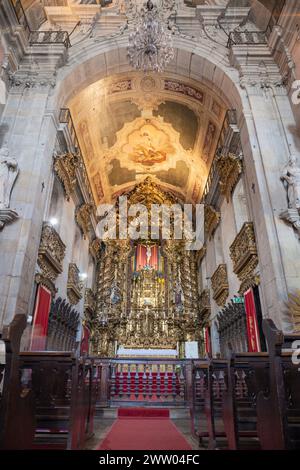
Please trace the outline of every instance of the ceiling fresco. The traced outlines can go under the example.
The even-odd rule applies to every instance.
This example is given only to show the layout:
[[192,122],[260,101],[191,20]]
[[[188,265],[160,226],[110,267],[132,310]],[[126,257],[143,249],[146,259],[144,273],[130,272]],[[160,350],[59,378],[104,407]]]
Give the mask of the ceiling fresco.
[[129,74],[120,74],[94,83],[82,91],[67,104],[70,108],[82,151],[90,178],[96,202],[109,202],[116,196],[129,189],[149,176],[163,187],[180,195],[185,201],[195,203],[199,202],[205,184],[224,118],[226,107],[212,92],[208,87],[192,80],[182,80],[176,76],[160,74],[148,75],[133,72]]

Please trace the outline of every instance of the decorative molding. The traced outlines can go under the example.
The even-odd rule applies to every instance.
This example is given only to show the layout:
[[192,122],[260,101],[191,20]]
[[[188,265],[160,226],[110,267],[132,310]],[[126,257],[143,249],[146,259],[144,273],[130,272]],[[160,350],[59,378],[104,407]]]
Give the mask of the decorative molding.
[[213,291],[213,298],[219,306],[224,306],[227,298],[229,294],[229,288],[227,272],[227,266],[224,264],[220,264],[214,273],[211,278],[211,282]]
[[67,289],[67,296],[69,300],[72,305],[76,305],[80,300],[82,297],[82,285],[80,281],[79,274],[79,270],[76,264],[74,263],[70,263],[69,266],[68,274]]
[[258,264],[258,257],[253,222],[246,222],[236,237],[230,248],[230,256],[233,262],[233,270],[241,282],[240,293],[244,293],[250,287],[258,283],[258,278],[255,272],[255,270]]
[[37,274],[36,281],[45,285],[45,286],[50,288],[51,292],[55,292],[54,282],[59,274],[63,272],[63,267],[62,263],[65,255],[66,246],[62,241],[59,235],[54,228],[54,227],[46,222],[44,222],[43,225],[40,244],[38,254],[37,264],[41,269],[41,273]]
[[61,155],[54,155],[54,164],[53,166],[54,170],[62,184],[68,201],[75,188],[76,182],[76,169],[79,163],[79,156],[69,152]]
[[36,284],[39,284],[47,288],[51,293],[53,298],[54,298],[57,292],[57,290],[54,284],[50,279],[46,278],[43,274],[39,273],[36,273],[35,276],[35,280]]
[[178,81],[170,80],[165,80],[164,83],[164,90],[179,93],[196,100],[202,104],[204,103],[204,97],[205,97],[204,93],[200,90],[190,85],[187,85]]
[[9,224],[19,218],[19,216],[17,212],[11,209],[1,209],[0,207],[0,231],[3,229],[6,224]]
[[91,216],[93,212],[93,205],[90,203],[84,203],[76,209],[75,214],[75,218],[78,225],[82,231],[85,240],[88,236],[91,226]]
[[213,206],[207,205],[206,204],[204,211],[204,219],[205,219],[204,223],[205,229],[205,233],[208,239],[210,239],[215,231],[220,221],[221,216],[220,212],[216,211]]
[[234,154],[230,153],[226,156],[222,156],[218,159],[216,163],[219,176],[220,180],[219,182],[221,193],[225,195],[227,202],[229,202],[232,193],[239,179],[242,172],[242,163],[240,157]]

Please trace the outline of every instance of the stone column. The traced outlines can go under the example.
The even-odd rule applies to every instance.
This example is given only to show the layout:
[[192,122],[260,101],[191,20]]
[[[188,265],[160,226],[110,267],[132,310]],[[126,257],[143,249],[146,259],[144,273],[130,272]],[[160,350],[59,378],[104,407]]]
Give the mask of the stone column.
[[0,310],[0,328],[11,321],[15,314],[28,314],[29,301],[32,291],[34,274],[47,195],[47,190],[50,178],[52,163],[52,154],[54,146],[56,133],[56,124],[53,114],[46,111],[48,94],[50,86],[48,84],[34,83],[24,83],[13,87],[8,95],[7,104],[3,115],[1,128],[5,133],[1,140],[7,144],[11,155],[16,159],[20,170],[19,176],[12,192],[10,207],[18,212],[19,218],[10,225],[6,225],[0,235],[0,295],[1,299]]
[[295,123],[288,97],[284,87],[272,85],[268,86],[261,83],[253,86],[246,86],[249,105],[249,110],[244,113],[244,122],[240,124],[246,176],[248,184],[248,196],[254,222],[260,262],[262,300],[264,315],[273,319],[278,327],[288,331],[290,327],[290,322],[288,317],[284,315],[286,301],[288,293],[298,287],[300,282],[300,243],[296,234],[280,217],[283,210],[287,208],[287,200],[286,193],[280,178],[284,167],[287,163],[291,152],[299,156],[300,141],[295,132]]

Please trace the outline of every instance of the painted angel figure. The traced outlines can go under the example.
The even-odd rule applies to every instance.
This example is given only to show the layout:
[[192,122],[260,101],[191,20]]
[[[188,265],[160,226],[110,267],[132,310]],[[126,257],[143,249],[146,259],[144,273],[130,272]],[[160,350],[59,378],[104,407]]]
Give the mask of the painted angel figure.
[[289,209],[297,209],[300,214],[300,168],[297,164],[297,160],[295,155],[291,155],[287,166],[284,173],[281,178],[287,185],[286,186],[288,198],[288,205]]
[[10,198],[13,187],[19,172],[18,163],[14,158],[9,157],[9,149],[5,146],[0,149],[0,209],[8,209],[10,204]]

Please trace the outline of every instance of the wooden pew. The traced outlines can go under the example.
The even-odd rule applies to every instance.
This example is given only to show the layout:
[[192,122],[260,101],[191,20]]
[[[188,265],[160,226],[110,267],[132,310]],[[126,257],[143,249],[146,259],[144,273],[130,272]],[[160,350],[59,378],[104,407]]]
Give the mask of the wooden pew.
[[35,397],[35,410],[36,426],[32,448],[82,449],[86,439],[93,434],[93,422],[97,391],[99,387],[99,366],[87,358],[76,359],[72,352],[26,352],[20,354],[20,367],[23,384],[32,389]]
[[221,445],[226,437],[222,416],[222,397],[225,390],[225,373],[227,369],[228,361],[216,359],[209,359],[204,361],[193,361],[193,390],[191,410],[192,426],[193,433],[199,438],[199,442],[201,446],[206,445],[210,449],[215,449]]
[[300,448],[300,376],[299,365],[293,362],[293,353],[292,346],[294,341],[300,341],[300,335],[288,335],[284,336],[282,332],[277,329],[272,320],[268,319],[263,321],[263,328],[267,343],[269,353],[270,373],[269,377],[270,383],[269,391],[265,392],[261,391],[257,398],[258,430],[262,448],[267,449],[279,450]]
[[269,386],[269,356],[265,353],[243,353],[239,354],[233,354],[229,362],[225,375],[226,390],[224,392],[222,398],[222,414],[225,432],[227,440],[227,448],[231,450],[244,449],[261,449],[261,445],[258,430],[258,420],[256,406],[257,397],[262,391],[266,391]]
[[26,315],[17,314],[9,325],[4,327],[1,339],[5,344],[5,367],[1,369],[4,376],[0,405],[0,449],[5,449],[9,450],[16,449],[25,449],[30,448],[33,439],[35,426],[34,415],[34,400],[32,390],[29,388],[23,387],[19,379],[19,350],[21,337],[26,326]]

